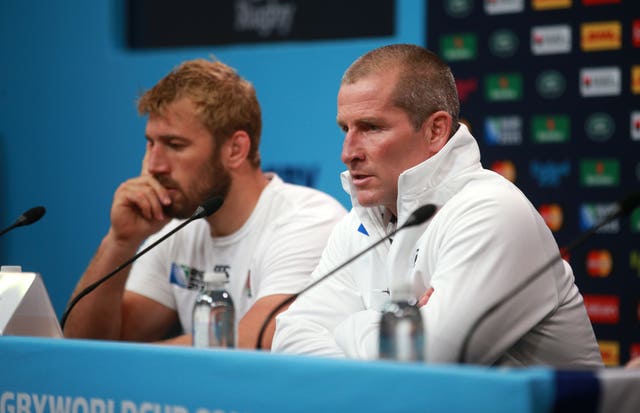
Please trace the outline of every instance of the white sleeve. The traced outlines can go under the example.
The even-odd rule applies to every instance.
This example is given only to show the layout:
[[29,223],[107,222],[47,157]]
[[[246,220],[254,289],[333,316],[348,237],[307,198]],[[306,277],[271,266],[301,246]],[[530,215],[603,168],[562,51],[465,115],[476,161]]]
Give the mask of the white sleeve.
[[324,248],[333,228],[346,213],[343,207],[333,200],[326,201],[322,198],[312,205],[306,204],[296,210],[282,216],[276,223],[272,235],[264,240],[265,245],[261,245],[257,250],[261,257],[259,265],[260,276],[259,283],[256,287],[256,299],[275,294],[289,294],[298,292],[309,283],[311,274],[317,266]]
[[[560,262],[543,276],[515,292],[514,287],[559,251],[550,233],[531,205],[518,192],[493,194],[493,199],[470,200],[445,205],[435,218],[433,224],[438,223],[431,239],[427,240],[431,262],[436,264],[431,270],[431,285],[435,291],[421,311],[425,322],[427,361],[432,362],[458,362],[460,352],[469,332],[479,322],[483,323],[471,339],[471,353],[465,355],[465,361],[483,364],[493,364],[524,335],[554,310],[559,301],[553,272],[565,270]],[[484,313],[496,303],[500,304],[488,319],[480,320]]]
[[[358,287],[350,272],[348,266],[328,278],[298,297],[288,310],[280,314],[276,320],[276,331],[271,350],[277,352],[336,357],[352,356],[357,350],[359,340],[353,331],[347,331],[353,317],[366,310]],[[319,265],[314,274],[314,278],[323,276],[345,261],[349,254],[348,244],[343,242],[340,236],[343,232],[344,219],[334,230],[324,251]],[[350,350],[346,352],[339,344],[347,345]],[[336,334],[342,337],[336,339]]]
[[[141,257],[137,261],[133,263],[127,280],[125,289],[154,300],[162,304],[171,309],[177,309],[177,306],[171,285],[168,279],[168,274],[171,268],[170,253],[173,243],[173,239],[167,239],[163,243],[159,244]],[[141,250],[151,244],[179,224],[179,221],[174,220],[160,231],[147,239],[140,249]]]

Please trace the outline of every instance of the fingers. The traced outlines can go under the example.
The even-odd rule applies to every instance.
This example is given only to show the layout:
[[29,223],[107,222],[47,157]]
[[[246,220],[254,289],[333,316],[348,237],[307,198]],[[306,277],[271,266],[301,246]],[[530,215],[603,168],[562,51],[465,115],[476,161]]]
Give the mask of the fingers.
[[434,291],[434,288],[432,287],[428,289],[420,298],[417,305],[419,307],[426,305]]
[[157,220],[160,221],[166,220],[163,211],[163,207],[170,204],[171,200],[167,191],[159,182],[149,175],[143,176],[131,179],[121,184],[116,193],[114,199],[114,208],[120,207],[124,207],[130,210],[137,210],[143,218],[149,221]]

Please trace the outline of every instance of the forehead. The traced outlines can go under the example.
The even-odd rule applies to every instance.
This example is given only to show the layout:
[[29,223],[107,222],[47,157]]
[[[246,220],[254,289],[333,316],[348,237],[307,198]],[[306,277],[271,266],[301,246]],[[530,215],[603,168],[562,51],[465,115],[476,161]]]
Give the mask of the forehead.
[[338,93],[338,121],[345,121],[354,116],[364,115],[376,112],[389,110],[394,108],[392,97],[396,87],[397,71],[389,71],[387,72],[379,72],[368,75],[352,83],[342,84]]
[[160,135],[191,136],[210,135],[206,127],[198,116],[196,106],[190,99],[182,98],[166,105],[163,109],[162,113],[154,113],[150,114],[146,127],[146,132],[148,136]]

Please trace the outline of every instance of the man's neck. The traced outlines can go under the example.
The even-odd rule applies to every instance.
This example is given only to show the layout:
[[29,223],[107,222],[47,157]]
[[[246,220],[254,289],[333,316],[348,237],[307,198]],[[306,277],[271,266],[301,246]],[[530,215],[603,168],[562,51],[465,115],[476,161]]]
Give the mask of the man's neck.
[[256,206],[264,188],[268,185],[269,181],[259,168],[253,169],[242,174],[233,175],[230,189],[220,210],[208,218],[212,236],[227,236],[239,230],[249,218]]

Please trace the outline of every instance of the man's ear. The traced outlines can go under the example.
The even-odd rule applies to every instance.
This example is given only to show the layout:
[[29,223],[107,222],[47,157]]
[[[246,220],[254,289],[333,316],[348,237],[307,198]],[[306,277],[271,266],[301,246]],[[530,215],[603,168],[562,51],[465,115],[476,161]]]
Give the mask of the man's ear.
[[451,115],[444,111],[437,111],[427,118],[423,125],[425,136],[428,141],[429,149],[432,154],[438,153],[447,142],[451,134],[452,128],[452,119]]
[[233,133],[233,134],[224,144],[221,153],[223,154],[222,161],[225,166],[232,169],[239,167],[247,158],[251,147],[251,141],[249,135],[244,131],[240,130]]

